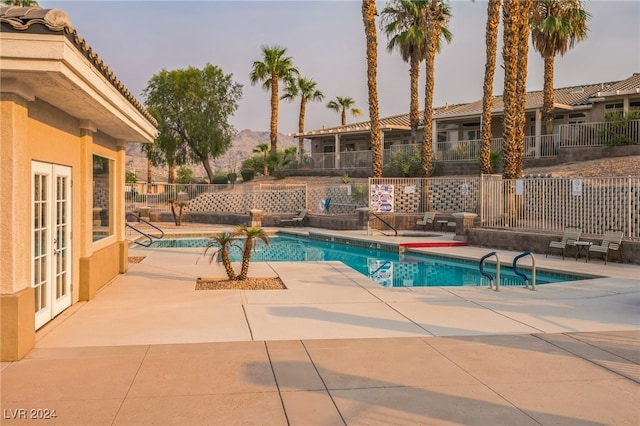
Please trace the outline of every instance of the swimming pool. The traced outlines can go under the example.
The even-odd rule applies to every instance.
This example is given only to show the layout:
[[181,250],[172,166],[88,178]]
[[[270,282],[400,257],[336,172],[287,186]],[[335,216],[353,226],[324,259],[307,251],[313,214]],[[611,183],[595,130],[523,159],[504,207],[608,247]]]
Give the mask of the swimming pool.
[[[395,252],[315,240],[297,236],[278,235],[271,237],[271,244],[267,246],[259,240],[251,257],[252,262],[271,262],[286,261],[295,262],[340,261],[385,287],[459,286],[488,286],[488,279],[479,273],[478,261],[471,261],[447,257],[413,253],[402,254]],[[187,238],[183,239],[165,239],[154,242],[152,247],[171,247],[175,248],[196,247],[205,247],[210,240],[206,238]],[[543,271],[536,270],[536,285],[586,279],[591,277]],[[501,286],[523,285],[523,280],[513,273],[512,269],[501,266]],[[230,251],[231,260],[236,262],[241,260],[241,249],[235,248]],[[485,270],[495,277],[495,265],[485,264]],[[530,268],[519,266],[518,270],[524,272],[531,279]]]

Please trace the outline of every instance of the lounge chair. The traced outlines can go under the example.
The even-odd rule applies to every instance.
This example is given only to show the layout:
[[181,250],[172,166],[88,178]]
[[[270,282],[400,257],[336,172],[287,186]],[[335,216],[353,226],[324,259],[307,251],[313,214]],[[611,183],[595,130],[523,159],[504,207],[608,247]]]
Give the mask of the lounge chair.
[[569,246],[575,246],[575,242],[579,240],[581,233],[581,229],[577,228],[570,228],[565,228],[561,241],[551,241],[546,252],[545,257],[547,257],[550,249],[558,249],[562,250],[562,259],[564,260],[566,249]]
[[587,255],[587,261],[589,261],[592,253],[601,253],[604,260],[604,264],[606,265],[608,257],[609,252],[615,250],[620,254],[620,248],[622,241],[623,235],[623,231],[607,231],[604,236],[601,244],[592,244],[589,248]]
[[434,227],[434,223],[435,217],[436,216],[435,212],[425,212],[424,216],[422,220],[417,220],[415,226],[422,226],[426,228],[427,225],[431,225],[432,229]]
[[306,209],[300,209],[298,215],[290,219],[284,219],[280,220],[280,223],[291,223],[294,225],[300,225],[305,217],[306,217],[307,211]]

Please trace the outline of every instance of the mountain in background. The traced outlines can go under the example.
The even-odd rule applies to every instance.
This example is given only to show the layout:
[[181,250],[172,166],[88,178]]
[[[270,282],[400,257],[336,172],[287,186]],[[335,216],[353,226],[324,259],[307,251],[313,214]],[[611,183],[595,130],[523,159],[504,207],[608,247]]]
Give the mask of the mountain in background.
[[[212,169],[216,172],[227,173],[231,171],[240,172],[242,162],[251,156],[255,148],[259,145],[265,143],[270,144],[270,136],[269,132],[259,131],[254,131],[246,129],[239,132],[232,140],[231,146],[223,156],[211,161]],[[147,179],[147,161],[145,153],[142,151],[140,143],[131,143],[127,145],[126,154],[126,170],[131,171],[135,173],[139,182],[145,182]],[[278,148],[282,149],[292,146],[297,146],[297,139],[283,134],[278,133]],[[168,171],[166,167],[153,167],[152,174],[154,182],[163,181],[167,182]],[[189,164],[188,167],[194,171],[194,177],[197,179],[206,177],[206,172],[200,163],[196,164]],[[306,151],[310,148],[305,147]]]

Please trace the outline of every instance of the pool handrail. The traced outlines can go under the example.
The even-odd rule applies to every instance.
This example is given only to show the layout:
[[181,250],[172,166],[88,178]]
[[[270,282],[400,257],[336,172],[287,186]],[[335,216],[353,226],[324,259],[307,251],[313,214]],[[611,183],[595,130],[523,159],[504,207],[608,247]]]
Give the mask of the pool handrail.
[[525,288],[529,288],[529,281],[526,275],[522,272],[517,270],[517,261],[523,257],[530,256],[532,260],[532,275],[531,288],[530,290],[534,291],[536,290],[535,286],[536,282],[536,272],[535,257],[531,251],[526,251],[514,257],[512,267],[514,274],[515,274],[521,277],[525,280]]
[[[133,213],[127,213],[125,216],[125,225],[147,238],[149,241],[148,243],[144,243],[139,241],[135,241],[136,244],[145,247],[150,247],[154,240],[154,239],[161,240],[164,236],[164,231],[157,226],[137,215]],[[139,222],[142,222],[152,227],[160,232],[160,236],[155,236],[142,231],[138,229],[129,223],[128,219],[130,216],[134,218]]]
[[[500,279],[500,262],[499,257],[496,251],[492,251],[483,256],[480,260],[479,265],[479,269],[481,274],[489,279],[489,288],[495,291],[499,291]],[[496,277],[495,284],[496,282],[495,290],[493,287],[494,278],[488,272],[484,271],[484,261],[488,258],[493,256],[497,257],[496,258]]]
[[[376,212],[370,211],[370,214],[377,218],[388,227],[394,231],[396,238],[398,234],[398,233],[397,229],[396,229],[386,221],[375,213]],[[380,232],[382,232],[381,230]]]

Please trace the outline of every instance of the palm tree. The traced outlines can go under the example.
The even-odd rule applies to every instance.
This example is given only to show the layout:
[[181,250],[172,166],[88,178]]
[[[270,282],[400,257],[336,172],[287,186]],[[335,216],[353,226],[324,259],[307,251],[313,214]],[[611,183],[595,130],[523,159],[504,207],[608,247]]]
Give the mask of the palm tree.
[[432,166],[433,137],[432,132],[433,99],[434,85],[434,66],[436,53],[440,51],[441,47],[440,40],[442,36],[448,43],[453,38],[447,27],[452,16],[447,0],[431,0],[426,11],[426,24],[427,46],[425,61],[426,76],[425,91],[424,124],[421,167],[423,176],[427,177],[431,174]]
[[[377,12],[375,0],[363,0],[362,7],[362,11],[366,41],[368,94],[370,122],[370,132],[372,159],[373,177],[382,177],[382,149],[380,127],[377,84],[377,37],[375,19]],[[346,118],[343,109],[343,125],[345,124]]]
[[530,29],[529,25],[530,13],[533,0],[520,0],[520,9],[518,15],[518,58],[517,63],[516,100],[517,110],[515,132],[516,150],[517,160],[516,165],[515,176],[522,177],[523,171],[526,117],[525,115],[526,99],[526,87],[528,58],[529,36]]
[[[282,98],[288,100],[293,101],[296,97],[300,96],[299,130],[299,133],[304,133],[304,125],[306,110],[306,104],[310,101],[322,101],[324,98],[324,94],[316,88],[317,83],[310,79],[299,77],[294,80],[293,83],[286,86],[286,91]],[[304,153],[304,136],[299,136],[299,154],[301,160]]]
[[277,149],[278,121],[279,93],[279,80],[284,81],[287,85],[292,83],[295,78],[299,76],[299,71],[294,67],[292,58],[286,55],[286,49],[274,44],[274,46],[261,46],[263,57],[262,61],[254,61],[252,64],[252,69],[250,73],[250,80],[252,85],[262,81],[262,88],[266,91],[271,91],[271,112],[270,135],[271,152],[275,153]]
[[255,153],[259,153],[263,155],[263,175],[268,177],[269,173],[268,166],[268,162],[267,160],[270,148],[269,144],[265,143],[261,144],[260,144],[252,151]]
[[384,31],[388,38],[387,50],[391,51],[396,47],[399,51],[403,60],[410,63],[410,111],[411,143],[417,143],[417,130],[419,122],[419,101],[418,97],[419,87],[419,76],[420,64],[426,57],[426,18],[425,14],[427,2],[423,0],[414,1],[410,0],[393,0],[381,11],[381,21]]
[[503,151],[503,162],[504,166],[503,175],[504,179],[513,179],[517,178],[518,160],[517,153],[516,130],[517,113],[516,96],[518,48],[518,24],[519,0],[505,0],[503,3],[503,45],[504,81],[503,100],[504,107],[503,136],[504,140]]
[[238,225],[236,234],[242,235],[246,238],[244,246],[241,269],[241,273],[237,276],[237,280],[243,280],[247,279],[251,252],[253,248],[253,243],[255,239],[262,240],[268,246],[270,242],[269,235],[261,228],[253,227],[249,228],[245,225]]
[[1,3],[5,5],[11,6],[15,6],[28,7],[38,6],[38,2],[34,0],[3,0]]
[[535,50],[539,52],[544,61],[543,117],[545,124],[545,134],[553,134],[554,76],[554,61],[557,54],[563,55],[570,49],[574,47],[575,43],[586,39],[588,31],[587,22],[591,16],[584,8],[582,0],[535,0],[533,5],[530,25],[531,29],[532,44]]
[[207,243],[204,254],[205,256],[210,248],[215,248],[211,255],[209,261],[210,262],[221,260],[225,269],[228,279],[234,281],[236,280],[235,272],[233,270],[229,256],[229,250],[238,235],[227,232],[212,235],[212,240]]
[[481,173],[486,174],[493,172],[493,167],[491,163],[491,142],[492,134],[491,129],[493,101],[493,86],[496,63],[498,34],[500,15],[500,9],[502,0],[489,0],[487,6],[486,41],[486,58],[484,79],[483,108],[481,122],[482,141],[480,161],[480,168]]
[[341,114],[341,120],[342,126],[346,125],[346,111],[350,109],[351,114],[354,116],[361,116],[362,114],[361,110],[352,106],[356,103],[354,99],[349,97],[344,97],[337,96],[335,100],[330,101],[326,106],[326,107],[335,111]]

